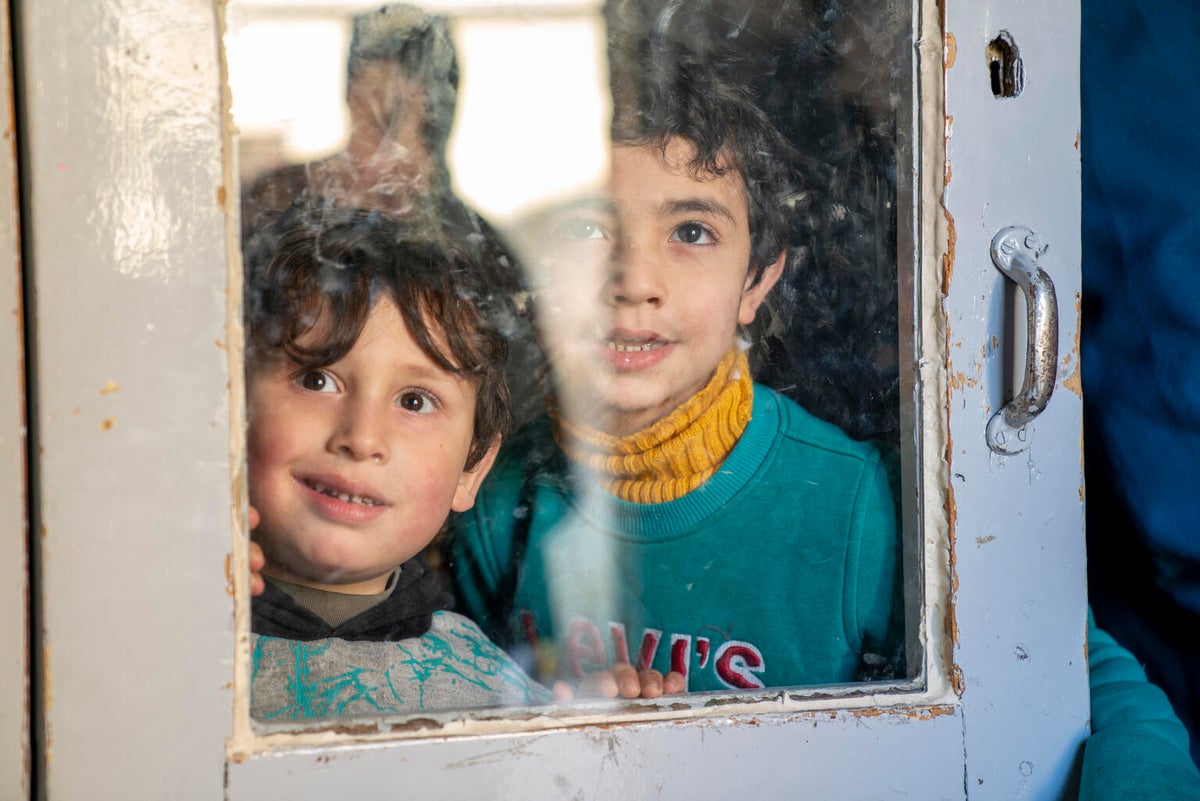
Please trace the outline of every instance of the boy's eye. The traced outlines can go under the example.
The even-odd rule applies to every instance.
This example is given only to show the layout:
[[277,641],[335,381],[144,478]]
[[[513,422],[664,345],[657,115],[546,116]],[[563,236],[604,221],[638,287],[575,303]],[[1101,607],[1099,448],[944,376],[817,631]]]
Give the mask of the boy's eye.
[[315,392],[333,392],[337,389],[335,380],[325,371],[313,370],[302,374],[296,379],[296,383],[307,390]]
[[670,239],[688,244],[705,245],[715,243],[715,237],[712,231],[706,226],[692,221],[679,225],[673,232]]
[[554,226],[553,232],[556,237],[561,239],[572,240],[600,239],[605,237],[604,227],[596,220],[586,218],[577,217],[565,219],[559,222]]
[[430,393],[419,390],[406,390],[399,395],[396,401],[398,407],[408,412],[418,414],[428,414],[434,412],[438,407],[438,402]]

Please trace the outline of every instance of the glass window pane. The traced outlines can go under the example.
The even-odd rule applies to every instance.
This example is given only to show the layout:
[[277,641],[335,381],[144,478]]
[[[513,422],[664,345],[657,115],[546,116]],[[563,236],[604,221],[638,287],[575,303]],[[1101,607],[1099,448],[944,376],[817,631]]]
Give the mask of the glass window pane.
[[[669,693],[737,693],[740,698],[771,697],[770,688],[906,681],[920,673],[916,631],[917,519],[913,363],[912,5],[893,3],[772,4],[625,2],[506,5],[437,3],[429,7],[232,1],[226,41],[238,142],[247,296],[250,495],[269,588],[255,603],[254,717],[266,721],[573,703],[610,692],[642,668],[657,671]],[[498,427],[496,338],[504,341],[511,424]],[[658,678],[634,678],[632,694],[655,697]]]

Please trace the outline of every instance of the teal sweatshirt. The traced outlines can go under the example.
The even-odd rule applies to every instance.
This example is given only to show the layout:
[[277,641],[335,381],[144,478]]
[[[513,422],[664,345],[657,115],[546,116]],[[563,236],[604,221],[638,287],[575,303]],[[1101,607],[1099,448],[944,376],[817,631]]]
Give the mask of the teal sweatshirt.
[[1190,758],[1187,731],[1174,712],[1165,694],[1156,686],[1147,681],[1145,673],[1133,656],[1096,625],[1089,611],[1088,655],[1092,734],[1085,743],[1078,799],[1084,801],[1200,801],[1200,773]]
[[547,419],[530,424],[505,448],[479,494],[474,509],[453,519],[449,553],[460,608],[540,679],[577,678],[617,661],[684,673],[691,691],[790,686],[886,677],[898,664],[900,650],[896,510],[879,453],[872,445],[855,441],[772,390],[756,384],[751,422],[718,472],[693,492],[668,503],[645,505],[614,499],[565,457],[553,441]]

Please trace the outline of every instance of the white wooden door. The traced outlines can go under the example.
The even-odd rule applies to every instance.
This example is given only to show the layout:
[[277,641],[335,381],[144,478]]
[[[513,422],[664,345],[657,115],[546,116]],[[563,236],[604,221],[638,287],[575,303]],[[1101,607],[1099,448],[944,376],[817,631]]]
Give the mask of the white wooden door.
[[[921,327],[906,365],[920,399],[913,447],[923,467],[905,483],[921,511],[911,546],[920,668],[914,680],[884,692],[869,686],[790,692],[720,703],[600,705],[508,718],[382,721],[297,732],[255,730],[247,714],[247,609],[236,191],[222,57],[222,3],[41,0],[16,4],[27,270],[33,301],[37,505],[34,510],[41,568],[33,578],[42,609],[35,637],[42,721],[31,771],[42,795],[52,799],[230,799],[359,797],[704,798],[755,793],[764,798],[1057,798],[1063,791],[1087,729],[1081,420],[1077,371],[1079,266],[1078,114],[1078,4],[924,3],[915,8],[913,172],[919,190],[907,238],[915,243],[912,315]],[[1048,249],[1037,258],[1058,289],[1057,382],[1047,409],[1026,430],[1028,448],[1013,456],[990,449],[984,431],[1006,398],[1015,303],[989,252],[994,235],[1009,225],[1029,228]],[[1005,69],[1021,59],[1022,92],[1003,98]]]

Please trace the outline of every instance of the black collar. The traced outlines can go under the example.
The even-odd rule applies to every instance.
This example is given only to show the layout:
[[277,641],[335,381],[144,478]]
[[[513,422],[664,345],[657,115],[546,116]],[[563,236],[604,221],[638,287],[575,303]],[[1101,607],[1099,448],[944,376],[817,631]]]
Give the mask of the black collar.
[[432,612],[452,607],[452,599],[443,591],[437,576],[427,570],[417,556],[402,565],[394,590],[387,599],[335,627],[331,626],[268,580],[263,594],[252,600],[252,630],[255,634],[305,641],[334,637],[354,641],[395,641],[423,635],[430,628]]

